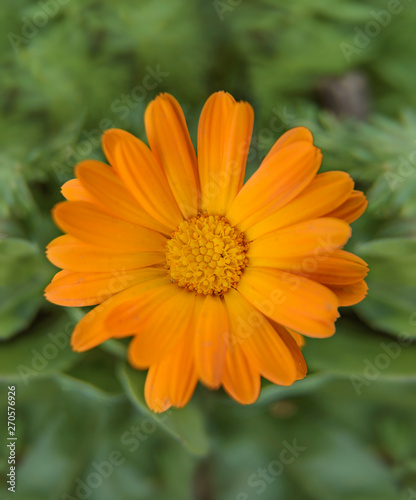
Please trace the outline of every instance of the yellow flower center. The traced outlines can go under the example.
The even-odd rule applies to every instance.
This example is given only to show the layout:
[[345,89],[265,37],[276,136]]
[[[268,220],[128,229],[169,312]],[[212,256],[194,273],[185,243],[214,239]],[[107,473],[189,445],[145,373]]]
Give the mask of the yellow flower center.
[[222,295],[237,284],[248,261],[246,254],[249,245],[244,239],[244,235],[230,225],[224,216],[201,215],[182,222],[167,243],[166,256],[167,265],[172,281],[189,291],[194,291],[203,295],[212,294]]

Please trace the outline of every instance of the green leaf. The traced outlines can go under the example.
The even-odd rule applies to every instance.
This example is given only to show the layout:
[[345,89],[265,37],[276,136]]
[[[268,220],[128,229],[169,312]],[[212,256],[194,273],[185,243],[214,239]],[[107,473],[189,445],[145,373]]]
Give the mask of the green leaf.
[[396,340],[373,332],[360,323],[347,319],[337,321],[335,335],[327,339],[307,339],[303,352],[310,369],[321,372],[349,376],[354,375],[370,381],[379,377],[397,379],[416,379],[416,345],[404,345],[410,343],[408,338]]
[[416,287],[403,287],[391,285],[390,287],[382,286],[369,279],[368,282],[371,291],[366,299],[355,307],[359,314],[375,329],[396,335],[400,335],[405,334],[412,338],[416,338],[416,319],[414,315],[414,302],[411,297],[416,295]]
[[129,342],[129,339],[109,339],[107,341],[100,345],[101,349],[123,360],[125,360],[127,356],[127,346],[125,343],[126,340]]
[[373,328],[397,335],[403,332],[412,337],[416,338],[416,320],[414,316],[416,291],[416,240],[409,238],[386,238],[369,242],[358,246],[357,253],[368,262],[370,271],[367,281],[369,288],[368,297],[355,307],[360,314]]
[[196,406],[189,402],[185,408],[179,409],[170,409],[161,414],[154,413],[147,407],[144,397],[144,388],[146,373],[135,370],[126,364],[121,366],[119,373],[121,381],[128,396],[137,408],[144,414],[152,418],[167,432],[178,440],[186,448],[192,453],[196,455],[202,456],[207,454],[209,450],[209,441],[202,413]]
[[289,398],[302,396],[319,389],[322,387],[333,378],[330,374],[324,373],[326,374],[314,374],[308,376],[302,380],[297,381],[291,386],[286,387],[284,386],[278,386],[273,384],[262,388],[260,396],[258,400],[255,404],[258,405],[265,404]]
[[0,338],[4,340],[9,338],[29,326],[39,309],[44,300],[39,296],[39,292],[29,288],[25,290],[21,290],[15,295],[6,296],[8,290],[0,290],[0,300],[2,301],[0,307]]
[[22,174],[22,164],[0,153],[0,162],[2,166],[0,170],[0,216],[4,217],[9,216],[11,212],[20,216],[27,215],[34,211],[34,204],[32,195]]
[[115,373],[115,358],[100,349],[93,349],[85,354],[77,365],[71,367],[61,375],[63,384],[68,385],[77,386],[78,391],[85,391],[99,397],[111,396],[118,395],[123,393],[123,389]]
[[366,258],[374,257],[385,258],[401,259],[402,254],[403,255],[410,258],[415,257],[416,247],[416,239],[402,238],[385,238],[387,239],[375,240],[359,246],[360,253]]
[[370,449],[352,433],[335,426],[330,422],[313,425],[306,438],[300,442],[305,443],[306,450],[299,460],[291,470],[308,496],[322,500],[392,500],[397,499],[397,491],[392,471],[374,451]]
[[9,238],[0,242],[0,339],[7,339],[28,326],[39,309],[43,301],[42,293],[43,289],[50,277],[51,271],[45,260],[41,255],[37,247],[30,242],[20,239]]
[[70,336],[75,325],[65,314],[53,319],[48,318],[37,323],[35,327],[21,335],[3,344],[0,350],[0,379],[20,380],[26,385],[30,379],[47,376],[58,371],[67,369],[79,359],[80,355],[72,351],[69,342]]

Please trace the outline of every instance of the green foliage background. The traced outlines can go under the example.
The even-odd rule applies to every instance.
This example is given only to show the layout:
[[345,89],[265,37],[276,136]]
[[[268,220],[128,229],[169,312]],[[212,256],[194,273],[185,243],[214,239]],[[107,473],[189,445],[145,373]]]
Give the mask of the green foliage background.
[[[416,3],[396,0],[388,22],[379,13],[393,2],[340,0],[235,0],[215,1],[193,0],[4,0],[0,16],[0,307],[1,499],[34,500],[88,498],[92,500],[187,499],[416,500],[416,344],[416,246],[416,37]],[[101,130],[114,126],[130,130],[144,139],[143,112],[147,102],[162,90],[174,94],[183,105],[194,138],[200,109],[210,93],[222,88],[253,104],[257,116],[248,172],[252,173],[276,138],[289,127],[300,124],[310,127],[324,154],[323,168],[349,171],[371,202],[365,216],[353,225],[354,235],[349,247],[370,263],[369,296],[362,304],[344,311],[335,336],[328,340],[308,340],[304,349],[310,375],[288,389],[265,384],[259,402],[249,407],[238,406],[221,392],[213,393],[199,387],[190,405],[161,419],[149,412],[142,401],[144,375],[125,366],[125,345],[113,341],[82,355],[72,353],[67,345],[70,332],[84,311],[55,307],[44,300],[42,291],[56,270],[45,259],[44,246],[59,233],[51,221],[50,208],[61,199],[60,186],[73,175],[73,165],[82,158],[103,158],[98,138]],[[340,117],[318,104],[323,78],[343,76],[357,70],[369,84],[372,111],[365,121]],[[7,386],[14,384],[17,392],[17,493],[8,493],[5,480],[8,473],[6,439]],[[267,480],[258,478],[293,440],[305,450],[277,476],[267,472]],[[100,480],[91,474],[118,449],[118,464]],[[146,74],[161,74],[153,90],[143,90]],[[355,38],[367,29],[374,34],[366,40]],[[86,491],[78,488],[81,481],[91,485]],[[367,96],[359,107],[368,106]]]

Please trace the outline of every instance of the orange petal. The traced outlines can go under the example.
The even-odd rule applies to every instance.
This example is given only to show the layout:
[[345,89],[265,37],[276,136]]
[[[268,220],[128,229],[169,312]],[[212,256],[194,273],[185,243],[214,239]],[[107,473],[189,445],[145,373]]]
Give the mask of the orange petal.
[[262,376],[276,384],[283,385],[291,385],[297,378],[297,369],[294,358],[290,350],[282,339],[266,318],[235,290],[231,289],[224,297],[228,309],[234,337],[231,338],[233,342],[238,342],[248,358],[255,364]]
[[83,187],[78,179],[71,179],[61,186],[61,191],[63,196],[69,201],[86,201],[95,204],[96,202],[95,198],[89,194],[85,188]]
[[323,216],[341,204],[348,198],[354,188],[354,183],[348,173],[335,171],[318,174],[306,188],[293,200],[267,217],[261,220],[245,231],[246,239],[253,240],[270,232],[306,220],[318,218]]
[[142,278],[142,274],[140,270],[133,270],[129,271],[123,270],[118,272],[91,273],[79,272],[70,272],[64,271],[58,274],[45,290],[45,295],[48,301],[60,305],[71,307],[78,307],[95,305],[103,302],[112,296],[140,282]]
[[122,336],[109,331],[105,326],[105,320],[114,308],[138,294],[143,292],[143,288],[151,288],[156,286],[160,286],[161,280],[164,284],[168,278],[166,276],[166,270],[162,269],[148,268],[140,269],[141,279],[140,283],[115,295],[96,307],[86,314],[76,326],[71,339],[71,344],[74,350],[80,352],[90,349],[102,343],[111,338]]
[[72,201],[70,202],[61,202],[54,207],[52,214],[56,224],[64,231],[85,242],[91,244],[108,249],[114,249],[120,251],[163,251],[166,243],[166,239],[161,234],[150,229],[117,219],[105,214],[97,209],[94,205],[81,201]]
[[148,147],[136,137],[120,129],[110,129],[103,133],[103,146],[106,156],[118,175],[130,190],[139,203],[153,218],[171,229],[175,229],[183,219],[179,209],[162,168]]
[[300,348],[302,348],[305,344],[305,340],[304,336],[298,333],[291,329],[287,328],[287,330],[292,337]]
[[172,406],[169,396],[169,389],[170,367],[169,363],[162,361],[158,363],[154,363],[149,369],[146,378],[144,394],[146,403],[151,410],[157,413],[162,413]]
[[[144,287],[137,289],[137,293],[129,300],[124,302],[114,309],[111,315],[106,321],[106,328],[118,333],[136,335],[145,331],[149,327],[150,319],[154,314],[157,308],[163,309],[163,305],[178,295],[186,292],[172,283],[166,272],[165,279],[158,283],[151,284],[150,287]],[[166,314],[171,307],[167,306],[163,314]]]
[[305,341],[303,336],[299,334],[288,328],[282,326],[274,321],[269,319],[270,323],[283,340],[290,351],[295,361],[297,372],[297,380],[302,379],[306,376],[307,372],[307,367],[306,362],[300,349],[304,345]]
[[246,164],[254,118],[254,114],[250,104],[243,102],[236,103],[230,94],[223,92],[217,92],[208,99],[202,111],[198,129],[198,156],[199,172],[202,195],[202,209],[209,214],[225,214],[232,201],[243,184]]
[[198,165],[202,200],[201,200],[203,211],[210,213],[216,213],[217,199],[219,192],[219,174],[221,170],[222,161],[226,144],[225,137],[228,117],[235,103],[234,99],[230,94],[223,92],[216,92],[206,102],[202,110],[199,122],[198,131]]
[[164,233],[169,235],[170,229],[154,219],[142,208],[111,167],[101,162],[93,160],[87,160],[77,165],[75,171],[80,183],[96,204],[102,207],[104,212],[120,219]]
[[354,305],[362,301],[367,295],[368,287],[365,281],[360,281],[354,284],[339,286],[328,286],[334,292],[338,298],[340,306],[349,306]]
[[148,405],[154,412],[162,412],[172,405],[176,407],[184,407],[189,401],[195,389],[197,382],[197,375],[192,354],[192,336],[186,336],[159,362],[154,364],[150,367],[145,386],[145,398]]
[[106,323],[106,327],[113,332],[136,334],[129,348],[129,361],[135,368],[145,368],[161,360],[188,331],[193,312],[195,301],[195,295],[180,288],[169,281],[166,285],[152,291],[148,291],[136,296],[130,301],[123,304],[113,311]]
[[283,326],[291,328],[298,332],[311,337],[329,337],[335,332],[334,322],[339,315],[337,311],[338,300],[334,293],[324,286],[311,280],[275,269],[247,267],[238,285],[238,291],[261,312]]
[[233,202],[226,216],[232,226],[238,226],[239,231],[244,231],[257,222],[271,214],[281,207],[288,203],[294,198],[312,181],[320,166],[322,158],[321,151],[308,142],[296,142],[278,150],[275,154],[266,156],[258,170],[243,187]]
[[196,324],[196,330],[193,334],[195,337],[195,362],[198,375],[202,382],[209,387],[214,388],[218,388],[221,384],[222,377],[225,364],[226,349],[228,334],[228,321],[227,312],[225,308],[224,302],[220,297],[213,295],[207,295],[205,299],[196,297],[202,302]]
[[362,192],[354,190],[348,199],[340,206],[334,210],[325,215],[328,217],[334,217],[342,219],[349,223],[351,223],[358,219],[364,212],[367,208],[368,202],[365,196]]
[[312,259],[316,262],[326,261],[329,255],[333,253],[334,249],[343,246],[351,235],[351,228],[347,223],[341,220],[332,218],[322,218],[306,221],[269,233],[251,242],[247,254],[250,266],[263,267],[275,267],[287,270],[292,268],[297,269],[300,257],[307,257]]
[[[252,404],[257,400],[260,393],[260,376],[259,371],[252,361],[247,357],[239,343],[234,343],[230,342],[227,351],[225,368],[223,378],[223,386],[226,392],[240,404]],[[235,337],[233,331],[231,331],[231,338]]]
[[278,139],[270,150],[268,155],[273,155],[288,145],[293,144],[299,142],[308,142],[313,145],[313,138],[312,134],[308,128],[302,126],[298,126],[300,127],[295,127],[286,132]]
[[362,280],[368,273],[368,267],[365,261],[353,254],[343,250],[335,249],[326,256],[317,259],[316,256],[303,259],[292,260],[288,267],[282,268],[303,276],[326,285],[333,285],[338,286],[352,284]]
[[184,407],[189,401],[195,389],[198,379],[193,356],[189,354],[192,349],[192,335],[186,335],[172,351],[169,355],[170,359],[169,392],[169,396],[172,403],[175,407]]
[[119,252],[107,249],[103,249],[98,246],[85,243],[70,235],[63,235],[53,240],[47,247],[47,257],[57,267],[73,271],[100,272],[116,272],[122,270],[132,270],[158,264],[163,264],[165,261],[165,254],[163,251],[157,252]]
[[225,145],[220,171],[218,174],[218,185],[219,189],[216,201],[216,214],[225,215],[237,194],[243,186],[247,159],[253,127],[254,119],[254,112],[251,106],[245,102],[239,102],[234,105],[228,119],[224,137]]
[[198,214],[198,195],[199,187],[196,155],[190,137],[183,112],[177,100],[168,94],[161,94],[148,105],[145,114],[145,126],[150,147],[153,153],[163,168],[170,186],[184,218],[189,218]]
[[72,274],[72,271],[68,270],[64,270],[57,272],[54,276],[51,281],[51,283],[58,280],[63,277],[66,276],[68,276]]

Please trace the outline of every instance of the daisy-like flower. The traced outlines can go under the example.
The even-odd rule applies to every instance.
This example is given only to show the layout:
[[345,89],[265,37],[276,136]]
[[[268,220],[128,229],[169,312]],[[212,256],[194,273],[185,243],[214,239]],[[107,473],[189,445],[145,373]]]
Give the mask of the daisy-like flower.
[[237,102],[227,92],[217,92],[210,97],[202,110],[198,131],[198,159],[193,147],[181,107],[170,94],[162,94],[150,103],[144,116],[149,146],[124,130],[114,129],[104,132],[103,146],[109,165],[93,160],[82,161],[76,168],[76,178],[67,182],[61,189],[66,200],[53,209],[54,221],[66,234],[52,241],[46,250],[49,260],[61,269],[46,290],[47,300],[65,306],[97,306],[85,315],[75,328],[71,345],[75,351],[87,351],[111,338],[132,337],[128,352],[129,361],[136,369],[148,369],[145,390],[146,403],[155,411],[163,411],[171,406],[182,407],[190,400],[198,380],[211,389],[222,388],[241,404],[251,404],[259,397],[261,376],[278,385],[289,385],[304,377],[307,369],[301,350],[303,335],[322,338],[333,335],[339,307],[359,303],[366,294],[367,263],[342,248],[351,235],[350,223],[363,213],[367,203],[363,193],[354,190],[354,183],[347,173],[337,171],[317,174],[323,157],[307,128],[297,127],[284,134],[274,145],[250,180],[243,186],[254,116],[251,106],[245,102]]

